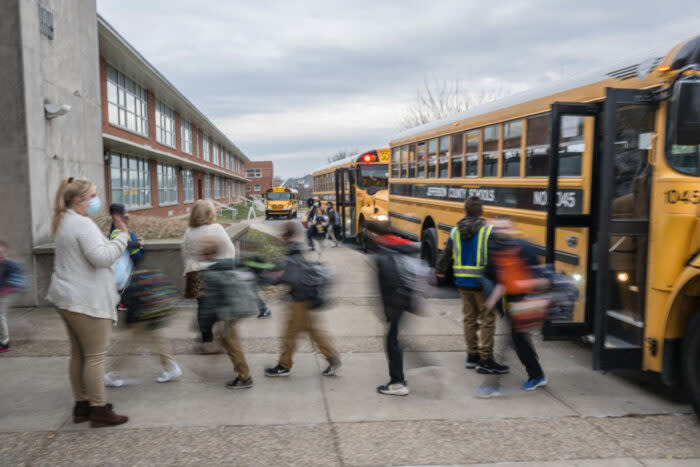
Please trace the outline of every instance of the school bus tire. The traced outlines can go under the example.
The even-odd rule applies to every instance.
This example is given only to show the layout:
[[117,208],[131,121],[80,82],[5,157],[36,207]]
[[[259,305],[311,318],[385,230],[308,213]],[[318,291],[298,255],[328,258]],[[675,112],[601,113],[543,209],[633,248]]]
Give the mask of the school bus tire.
[[683,341],[681,360],[682,373],[685,388],[696,413],[700,418],[700,310],[698,310],[689,322]]
[[437,233],[435,227],[431,227],[423,230],[421,241],[421,257],[430,267],[434,267],[437,260]]

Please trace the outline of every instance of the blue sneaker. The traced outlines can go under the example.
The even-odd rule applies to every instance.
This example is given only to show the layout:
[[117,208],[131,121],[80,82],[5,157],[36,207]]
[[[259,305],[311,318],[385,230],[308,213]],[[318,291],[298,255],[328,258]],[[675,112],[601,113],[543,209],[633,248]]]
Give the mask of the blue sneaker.
[[546,376],[544,375],[539,378],[535,378],[531,379],[524,383],[521,387],[523,390],[532,391],[540,387],[547,385],[548,381]]
[[477,397],[484,398],[497,397],[501,395],[500,387],[496,386],[481,386],[476,389],[476,393]]

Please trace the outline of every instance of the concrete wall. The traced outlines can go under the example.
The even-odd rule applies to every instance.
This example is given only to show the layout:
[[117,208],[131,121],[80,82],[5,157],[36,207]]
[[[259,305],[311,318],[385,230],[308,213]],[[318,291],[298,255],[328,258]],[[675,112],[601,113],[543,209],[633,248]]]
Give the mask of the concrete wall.
[[[163,241],[146,241],[144,258],[140,268],[147,269],[156,269],[164,272],[177,288],[178,292],[182,295],[184,291],[183,263],[181,255],[181,240]],[[44,300],[50,281],[54,263],[54,244],[48,244],[34,248],[35,260],[37,275],[37,288],[40,299],[39,304],[43,306],[51,305]],[[246,248],[249,226],[241,224],[236,224],[226,229],[236,248],[237,254]]]
[[[95,0],[3,0],[0,4],[0,87],[0,109],[0,140],[4,142],[0,147],[0,235],[9,242],[12,255],[23,261],[34,278],[33,245],[48,242],[53,199],[60,180],[67,176],[85,177],[95,182],[104,200],[103,154],[102,150],[96,7]],[[53,40],[41,34],[39,26],[39,4],[53,14],[54,35]],[[67,115],[51,120],[45,119],[44,104],[46,100],[54,103],[71,105],[72,109]],[[37,287],[23,296],[22,304],[38,304]]]

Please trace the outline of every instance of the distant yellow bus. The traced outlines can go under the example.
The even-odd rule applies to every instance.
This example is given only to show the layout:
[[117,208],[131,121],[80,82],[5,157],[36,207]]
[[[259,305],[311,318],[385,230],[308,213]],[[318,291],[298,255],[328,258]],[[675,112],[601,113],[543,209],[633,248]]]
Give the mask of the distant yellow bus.
[[299,205],[299,196],[296,190],[283,187],[272,187],[267,190],[265,194],[266,211],[265,212],[265,219],[270,219],[274,217],[280,218],[285,217],[288,219],[296,218]]
[[547,322],[544,333],[549,339],[585,336],[594,341],[593,364],[596,369],[631,368],[661,373],[664,383],[684,380],[696,409],[700,411],[700,72],[700,35],[667,51],[471,109],[454,117],[407,130],[389,143],[392,153],[389,204],[390,224],[395,231],[422,244],[423,258],[432,265],[454,226],[463,215],[463,201],[473,194],[484,200],[486,217],[507,216],[512,218],[524,237],[539,249],[542,259],[579,281],[580,297],[572,320]]
[[341,218],[341,234],[345,240],[354,239],[363,247],[365,243],[367,225],[371,223],[388,224],[388,186],[390,153],[389,148],[380,148],[361,152],[348,158],[337,161],[313,172],[313,194],[319,196],[322,200],[335,202],[337,210]]

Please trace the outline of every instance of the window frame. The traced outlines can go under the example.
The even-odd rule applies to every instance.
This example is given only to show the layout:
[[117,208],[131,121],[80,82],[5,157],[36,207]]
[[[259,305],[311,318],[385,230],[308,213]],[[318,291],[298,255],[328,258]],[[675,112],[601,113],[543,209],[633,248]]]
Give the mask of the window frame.
[[[171,148],[176,149],[177,145],[175,130],[175,111],[158,99],[155,100],[155,105],[156,142],[160,144]],[[171,141],[170,144],[167,140],[168,136]]]
[[[120,202],[132,210],[152,208],[152,202],[150,163],[148,159],[137,157],[115,152],[110,152],[110,192],[111,202]],[[133,190],[136,190],[139,200],[144,199],[146,203],[135,204],[124,200],[124,193],[129,197],[133,196]],[[136,166],[136,186],[132,186],[132,161]],[[119,173],[119,186],[115,188],[114,177],[115,171]],[[119,161],[119,167],[114,166],[115,159]],[[115,196],[115,191],[120,191],[119,197]]]
[[[107,94],[106,96],[108,121],[110,125],[147,138],[149,137],[148,111],[148,93],[146,88],[142,86],[107,62],[106,79]],[[130,128],[128,124],[128,114],[133,114],[134,128]],[[129,97],[133,98],[133,111],[129,107]],[[116,122],[112,117],[112,112],[113,108],[115,112]],[[112,97],[112,91],[111,87],[115,89],[114,96],[116,100]],[[142,131],[138,131],[139,125],[139,121]],[[124,117],[122,123],[122,114]]]
[[[181,151],[189,155],[194,155],[193,146],[193,129],[192,123],[180,117],[181,137]],[[189,138],[185,137],[189,134]]]
[[[189,169],[182,169],[181,174],[183,186],[183,203],[193,203],[195,200],[195,193],[194,174],[193,170]],[[191,197],[187,196],[191,190]]]

